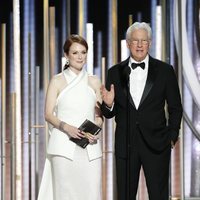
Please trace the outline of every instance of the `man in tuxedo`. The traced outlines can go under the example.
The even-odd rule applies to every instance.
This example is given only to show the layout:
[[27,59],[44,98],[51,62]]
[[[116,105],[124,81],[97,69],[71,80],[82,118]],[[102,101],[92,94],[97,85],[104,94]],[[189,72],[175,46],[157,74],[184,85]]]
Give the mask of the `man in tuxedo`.
[[172,66],[150,56],[148,52],[151,45],[151,28],[146,22],[136,22],[128,28],[126,35],[127,46],[130,51],[130,57],[124,61],[110,68],[107,75],[106,86],[102,86],[101,90],[103,101],[101,108],[103,115],[107,118],[115,117],[116,124],[115,137],[115,148],[116,166],[117,180],[118,200],[136,200],[140,170],[142,166],[143,168],[150,200],[169,200],[169,167],[171,151],[178,138],[182,114],[182,107],[180,94],[176,76]]

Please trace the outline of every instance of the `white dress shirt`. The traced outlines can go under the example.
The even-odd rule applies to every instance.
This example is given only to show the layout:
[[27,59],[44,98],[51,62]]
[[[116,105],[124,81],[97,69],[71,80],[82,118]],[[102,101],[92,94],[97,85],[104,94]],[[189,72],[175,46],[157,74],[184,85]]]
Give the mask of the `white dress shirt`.
[[142,96],[144,89],[146,83],[148,70],[149,56],[147,55],[145,59],[142,61],[140,61],[145,63],[145,67],[143,70],[141,67],[137,67],[137,68],[133,70],[131,67],[131,62],[132,63],[137,63],[139,62],[135,61],[131,56],[129,62],[129,67],[131,68],[130,79],[130,93],[134,102],[135,105],[137,109],[138,109]]

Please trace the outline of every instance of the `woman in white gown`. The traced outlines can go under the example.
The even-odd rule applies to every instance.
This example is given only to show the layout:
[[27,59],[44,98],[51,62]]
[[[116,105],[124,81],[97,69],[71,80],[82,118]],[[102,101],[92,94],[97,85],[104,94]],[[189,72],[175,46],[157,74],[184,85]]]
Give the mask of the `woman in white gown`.
[[86,118],[100,126],[102,125],[102,118],[99,106],[101,103],[101,96],[100,91],[101,83],[97,76],[90,76],[83,68],[86,62],[88,47],[87,43],[80,35],[71,35],[66,41],[63,47],[67,63],[63,71],[53,77],[49,84],[46,98],[45,113],[45,118],[50,126],[50,136],[47,149],[47,157],[45,165],[38,198],[38,200],[101,200],[101,175],[101,160],[102,154],[100,140],[100,136],[87,135],[90,143],[85,149],[80,147],[70,140],[71,137],[78,138],[87,137],[78,128]]

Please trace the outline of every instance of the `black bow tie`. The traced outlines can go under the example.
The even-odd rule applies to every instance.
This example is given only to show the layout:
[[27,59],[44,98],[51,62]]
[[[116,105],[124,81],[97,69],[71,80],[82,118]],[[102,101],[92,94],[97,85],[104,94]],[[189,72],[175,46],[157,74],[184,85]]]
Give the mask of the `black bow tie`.
[[132,63],[131,65],[132,69],[134,69],[138,67],[141,67],[143,70],[145,67],[145,63],[143,62],[141,63]]

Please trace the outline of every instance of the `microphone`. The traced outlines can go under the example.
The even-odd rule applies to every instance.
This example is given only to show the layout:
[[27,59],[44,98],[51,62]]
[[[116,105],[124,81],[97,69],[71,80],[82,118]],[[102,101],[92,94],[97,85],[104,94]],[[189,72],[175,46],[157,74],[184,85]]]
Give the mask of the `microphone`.
[[131,98],[130,93],[130,83],[129,76],[131,72],[131,70],[129,66],[126,66],[123,71],[124,80],[125,80],[124,82],[126,86],[127,92],[126,105],[127,103],[126,113],[127,117],[126,126],[127,124],[126,141],[127,141],[126,148],[127,153],[126,166],[126,198],[127,200],[130,199],[130,150],[131,152],[130,147],[131,149],[130,144],[131,137],[130,130],[130,98]]

